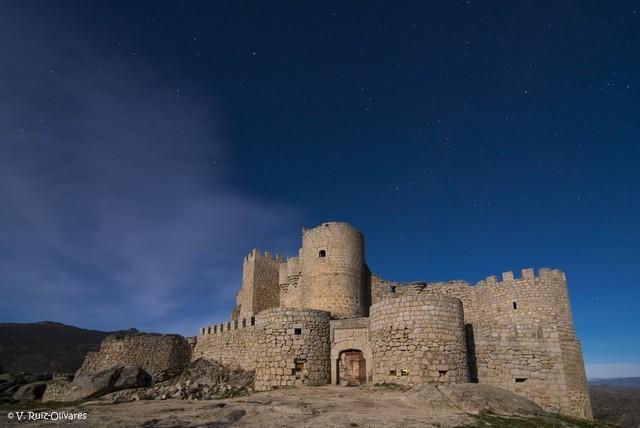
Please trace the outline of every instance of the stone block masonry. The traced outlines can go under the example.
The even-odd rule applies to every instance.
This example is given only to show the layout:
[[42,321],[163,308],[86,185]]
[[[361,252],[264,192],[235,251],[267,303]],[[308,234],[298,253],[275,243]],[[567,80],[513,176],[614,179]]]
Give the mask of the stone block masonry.
[[259,334],[255,325],[252,325],[252,318],[250,318],[207,327],[201,330],[201,335],[198,336],[193,350],[193,359],[202,358],[216,361],[230,368],[234,369],[255,370],[257,350],[257,341]]
[[531,399],[547,410],[582,417],[592,417],[581,348],[574,329],[565,274],[561,270],[541,268],[536,275],[533,269],[522,269],[519,279],[513,272],[503,272],[501,281],[495,276],[490,276],[473,286],[464,282],[395,284],[392,295],[396,298],[426,294],[445,295],[459,297],[463,304],[471,380],[507,389]]
[[279,275],[280,265],[284,263],[284,258],[277,255],[273,255],[269,252],[261,253],[259,250],[255,249],[244,258],[243,265],[243,271],[242,286],[237,294],[236,316],[232,319],[246,318],[265,309],[279,306],[280,302],[280,294]]
[[565,274],[561,271],[543,268],[535,275],[533,269],[523,269],[520,278],[515,278],[512,272],[503,273],[503,281],[497,281],[495,277],[489,277],[474,287],[476,309],[472,321],[476,343],[476,355],[479,382],[496,385],[528,397],[548,410],[583,417],[592,417],[582,354],[574,329]]
[[287,309],[270,309],[261,313],[257,319],[257,326],[261,333],[258,338],[257,351],[256,378],[255,390],[268,390],[274,387],[280,387],[298,385],[321,385],[330,383],[330,368],[329,364],[330,350],[329,330],[330,315],[327,311]]
[[392,300],[387,300],[371,306],[371,340],[374,363],[374,380],[378,383],[395,383],[409,385],[448,383],[464,383],[469,382],[466,351],[463,310],[461,301],[453,297],[423,294],[416,296],[407,296]]
[[370,297],[366,286],[365,275],[367,271],[365,263],[364,238],[360,231],[345,223],[329,222],[315,228],[303,231],[301,255],[301,281],[304,308],[325,310],[330,312],[333,318],[349,318],[367,316],[370,304]]
[[120,365],[127,366],[138,366],[143,368],[152,375],[156,375],[166,370],[181,369],[189,363],[191,358],[191,346],[184,337],[177,335],[166,335],[142,333],[136,333],[123,336],[111,335],[104,339],[98,352],[89,352],[86,356],[82,366],[78,372],[93,372]]
[[329,383],[330,379],[329,357],[330,353],[329,330],[330,314],[326,311],[273,308],[263,311],[253,319],[255,325],[234,321],[200,329],[201,333],[197,338],[193,353],[193,358],[203,358],[217,361],[229,367],[256,371],[255,390],[267,390],[275,387],[299,385],[320,385]]

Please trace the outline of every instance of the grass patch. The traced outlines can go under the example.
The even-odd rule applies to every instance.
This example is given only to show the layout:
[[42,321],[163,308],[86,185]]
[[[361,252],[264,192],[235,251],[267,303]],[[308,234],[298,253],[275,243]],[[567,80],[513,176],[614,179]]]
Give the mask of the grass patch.
[[411,387],[404,385],[393,383],[381,382],[383,383],[377,383],[373,385],[376,388],[382,388],[390,390],[393,390],[406,391],[412,388]]

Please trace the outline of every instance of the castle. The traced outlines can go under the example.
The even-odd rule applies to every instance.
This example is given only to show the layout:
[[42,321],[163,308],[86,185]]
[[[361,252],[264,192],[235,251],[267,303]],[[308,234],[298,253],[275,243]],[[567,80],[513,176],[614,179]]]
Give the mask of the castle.
[[229,367],[255,371],[255,390],[294,385],[351,385],[389,383],[409,386],[476,382],[500,387],[531,399],[548,411],[591,419],[592,414],[580,344],[575,334],[564,272],[553,269],[524,269],[518,278],[511,272],[504,272],[500,281],[493,275],[473,285],[464,281],[399,283],[382,279],[371,272],[365,261],[364,235],[348,224],[331,222],[303,231],[302,246],[297,257],[284,258],[255,250],[244,258],[242,283],[230,321],[202,328],[197,336],[186,339],[176,335],[128,335],[124,338],[110,337],[102,343],[100,351],[87,354],[81,371],[95,371],[119,364],[141,366],[156,378],[167,370],[179,369],[198,357],[217,361]]
[[366,263],[364,235],[347,223],[329,222],[303,231],[302,246],[297,257],[284,258],[255,250],[244,258],[242,284],[229,322],[202,328],[195,341],[192,358],[201,357],[216,360],[227,365],[256,371],[256,390],[299,384],[320,385],[324,384],[357,385],[367,383],[391,383],[409,385],[477,382],[498,386],[528,398],[550,411],[581,417],[592,417],[581,347],[575,333],[564,272],[553,269],[524,269],[518,279],[512,272],[503,272],[501,281],[492,275],[473,286],[465,281],[400,283],[385,280],[372,273]]

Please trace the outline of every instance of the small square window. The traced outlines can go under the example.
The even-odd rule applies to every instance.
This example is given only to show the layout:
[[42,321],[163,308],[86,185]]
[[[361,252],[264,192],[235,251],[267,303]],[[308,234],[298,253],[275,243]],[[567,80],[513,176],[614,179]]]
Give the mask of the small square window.
[[326,257],[326,250],[320,250],[319,253],[319,257],[321,258]]
[[295,328],[294,330],[294,334],[297,335],[301,335],[302,331],[302,329],[300,328]]
[[389,375],[391,376],[395,376],[397,375],[397,371],[395,370],[390,370]]

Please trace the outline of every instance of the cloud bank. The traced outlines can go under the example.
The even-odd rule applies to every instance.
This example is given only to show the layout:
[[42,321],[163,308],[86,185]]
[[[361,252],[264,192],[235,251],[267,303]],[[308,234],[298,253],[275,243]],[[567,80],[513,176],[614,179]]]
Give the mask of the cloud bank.
[[281,250],[294,250],[296,243],[280,236],[294,237],[300,220],[294,209],[269,203],[243,193],[230,184],[230,177],[242,171],[231,165],[227,150],[229,142],[219,133],[221,117],[210,103],[198,96],[198,88],[170,85],[152,65],[111,52],[100,52],[67,37],[66,51],[46,52],[46,29],[37,38],[24,40],[17,47],[5,38],[0,47],[7,61],[0,63],[0,249],[1,321],[34,321],[48,319],[82,326],[107,329],[135,327],[150,330],[195,334],[199,325],[227,318],[240,281],[242,256],[257,244]]

